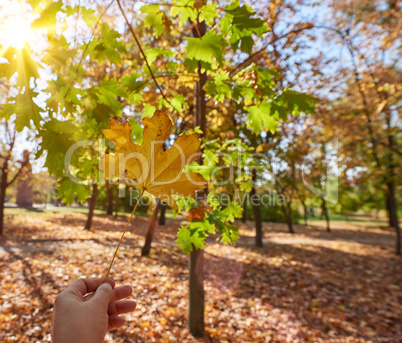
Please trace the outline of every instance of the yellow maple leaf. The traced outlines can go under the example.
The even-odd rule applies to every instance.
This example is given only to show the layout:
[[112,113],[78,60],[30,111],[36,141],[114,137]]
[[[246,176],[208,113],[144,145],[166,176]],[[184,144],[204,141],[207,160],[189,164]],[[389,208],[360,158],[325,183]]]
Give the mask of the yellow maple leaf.
[[168,203],[173,209],[177,210],[177,205],[172,196],[174,194],[193,197],[196,191],[206,188],[206,180],[199,173],[184,173],[183,168],[188,164],[198,159],[199,155],[200,141],[198,134],[180,135],[171,147],[164,152],[163,143],[170,134],[172,123],[169,117],[163,111],[156,111],[153,117],[143,119],[144,130],[143,135],[143,141],[141,145],[135,144],[131,138],[132,125],[128,122],[120,124],[113,119],[110,120],[110,129],[101,130],[108,140],[115,142],[116,148],[116,153],[103,155],[98,167],[105,172],[105,177],[118,176],[124,178],[126,182],[155,196]]

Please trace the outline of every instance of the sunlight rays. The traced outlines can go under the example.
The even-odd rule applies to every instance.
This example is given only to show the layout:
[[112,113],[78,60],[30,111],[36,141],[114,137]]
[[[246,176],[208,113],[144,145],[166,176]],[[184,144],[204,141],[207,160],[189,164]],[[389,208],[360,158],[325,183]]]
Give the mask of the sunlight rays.
[[8,1],[7,4],[0,4],[0,45],[4,48],[12,47],[18,49],[23,49],[27,43],[34,41],[35,33],[31,27],[31,23],[33,19],[33,14],[27,11],[26,5],[18,1]]

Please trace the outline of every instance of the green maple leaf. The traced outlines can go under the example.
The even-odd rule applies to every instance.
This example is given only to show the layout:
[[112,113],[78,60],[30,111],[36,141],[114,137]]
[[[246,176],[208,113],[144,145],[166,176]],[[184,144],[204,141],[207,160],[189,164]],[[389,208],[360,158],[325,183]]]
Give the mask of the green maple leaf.
[[210,31],[201,38],[187,38],[188,43],[186,57],[190,59],[201,61],[212,64],[214,63],[213,57],[218,63],[222,66],[223,47],[226,45],[221,35],[217,35],[215,31]]
[[185,227],[181,227],[177,235],[177,244],[186,254],[190,253],[193,249],[193,247],[197,249],[203,249],[205,246],[206,232],[214,233],[215,231],[211,224],[207,220],[203,219],[204,220],[191,222]]
[[244,30],[244,29],[252,31],[256,33],[262,31],[267,31],[264,20],[257,18],[251,18],[256,13],[248,5],[244,5],[240,6],[238,1],[236,1],[231,4],[226,6],[225,11],[233,16],[232,25],[237,26],[239,30]]
[[15,125],[15,130],[22,131],[24,127],[31,129],[31,121],[36,128],[40,128],[40,123],[43,117],[40,115],[41,109],[32,99],[38,94],[27,88],[23,93],[19,94],[13,98],[9,99],[0,112],[0,116],[8,120],[12,114],[16,114]]
[[145,26],[148,27],[153,27],[155,35],[158,36],[162,34],[164,30],[163,23],[163,13],[158,5],[147,5],[142,7],[141,8],[141,12],[147,14],[144,19]]
[[78,184],[74,182],[68,178],[65,178],[58,183],[57,189],[58,197],[63,199],[61,200],[66,204],[70,204],[76,201],[83,202],[89,197],[89,193],[88,186]]
[[278,128],[278,123],[276,119],[272,114],[271,109],[271,104],[264,100],[260,105],[251,106],[249,107],[245,107],[245,109],[250,112],[247,116],[248,120],[246,125],[251,128],[253,132],[258,133],[263,130],[268,131],[276,131]]
[[[57,15],[56,17],[57,12],[62,11],[63,1],[58,1],[54,2],[53,0],[48,0],[44,1],[30,1],[35,12],[41,16],[33,22],[31,26],[34,29],[40,29],[44,28],[53,31],[56,25],[57,21]],[[45,4],[43,8],[43,3]]]
[[182,27],[189,19],[191,22],[195,22],[197,18],[197,12],[195,8],[194,7],[195,1],[193,0],[176,0],[177,6],[172,6],[170,12],[170,16],[175,16],[180,15],[180,19],[179,23]]
[[236,218],[241,218],[243,212],[243,208],[240,205],[233,202],[230,202],[226,208],[222,210],[222,213],[226,220],[231,221],[229,222],[234,222]]
[[215,4],[210,3],[205,5],[200,9],[199,21],[201,22],[205,20],[206,24],[209,26],[210,26],[214,23],[214,19],[218,16],[217,8]]
[[145,54],[149,63],[151,64],[156,60],[158,56],[166,56],[171,57],[175,55],[176,54],[172,51],[167,49],[161,48],[149,48],[145,49]]
[[288,88],[286,88],[277,98],[277,102],[281,104],[289,110],[293,115],[297,115],[303,112],[306,113],[313,113],[315,109],[315,104],[319,99],[305,93],[297,92]]

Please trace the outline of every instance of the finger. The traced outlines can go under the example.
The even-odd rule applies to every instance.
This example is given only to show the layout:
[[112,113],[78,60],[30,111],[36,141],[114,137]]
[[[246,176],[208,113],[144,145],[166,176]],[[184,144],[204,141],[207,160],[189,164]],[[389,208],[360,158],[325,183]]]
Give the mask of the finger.
[[118,315],[134,311],[136,307],[136,302],[128,300],[122,300],[124,301],[113,302],[109,304],[108,311],[109,316],[114,315]]
[[102,283],[97,289],[92,299],[88,300],[92,303],[96,303],[97,306],[100,306],[101,309],[105,309],[105,311],[108,307],[108,305],[111,300],[113,295],[113,291],[111,285],[108,283]]
[[111,301],[114,302],[125,298],[131,295],[132,295],[133,291],[132,287],[128,285],[125,285],[117,287],[113,290],[113,296]]
[[121,317],[116,315],[111,315],[113,316],[109,316],[109,319],[108,330],[115,328],[117,328],[123,326],[125,323],[125,319]]
[[[132,294],[132,289],[130,286],[126,285],[122,286],[120,286],[113,289],[113,295],[111,301],[112,302],[120,300],[129,296]],[[92,293],[85,296],[84,299],[86,301],[90,300],[94,295],[94,293]]]
[[[79,295],[83,296],[88,293],[93,292],[103,283],[104,279],[101,278],[97,279],[86,278],[84,279],[80,279],[74,282],[66,288],[66,291],[72,292]],[[112,287],[113,288],[115,284],[115,282],[111,279],[107,279],[107,283],[109,283]]]

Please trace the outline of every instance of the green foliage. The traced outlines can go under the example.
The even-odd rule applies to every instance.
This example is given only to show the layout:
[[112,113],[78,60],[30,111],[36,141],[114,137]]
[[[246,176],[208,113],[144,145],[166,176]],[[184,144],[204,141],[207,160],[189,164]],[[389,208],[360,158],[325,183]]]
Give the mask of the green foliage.
[[158,5],[147,5],[141,7],[141,12],[147,14],[144,18],[144,20],[145,26],[150,28],[153,27],[155,35],[157,36],[161,35],[164,30],[163,25],[163,13]]
[[224,64],[222,58],[223,56],[223,48],[225,45],[225,41],[222,36],[218,34],[213,30],[212,30],[200,38],[187,38],[188,43],[186,57],[191,60],[201,61],[212,65],[216,61],[220,65]]
[[31,56],[31,52],[27,45],[23,50],[10,47],[0,47],[4,52],[1,57],[6,61],[0,63],[0,80],[3,79],[7,83],[11,83],[12,78],[15,76],[15,83],[14,88],[17,94],[13,96],[9,94],[2,95],[8,97],[6,103],[0,107],[0,117],[8,121],[14,115],[16,115],[14,122],[16,131],[22,131],[26,126],[29,130],[32,127],[40,127],[41,116],[40,114],[41,110],[34,100],[38,93],[35,89],[35,83],[39,75],[38,69],[40,66]]
[[194,22],[197,18],[197,11],[194,6],[196,1],[192,0],[178,0],[173,2],[175,6],[172,6],[170,11],[170,15],[174,17],[179,16],[179,22],[180,26],[184,26],[188,21]]
[[275,132],[278,128],[277,114],[273,115],[275,116],[270,115],[271,111],[271,103],[264,101],[260,105],[247,107],[244,109],[248,110],[249,114],[247,117],[248,118],[247,125],[249,127],[255,132],[259,132],[263,130]]
[[55,26],[57,22],[56,14],[62,10],[63,2],[61,1],[57,1],[55,2],[51,0],[47,0],[43,1],[39,0],[33,0],[35,1],[30,1],[35,13],[40,14],[40,17],[33,22],[31,27],[34,29],[40,29],[44,28],[47,29]]
[[225,7],[226,15],[221,22],[221,29],[224,34],[230,34],[229,43],[234,51],[238,49],[240,42],[240,51],[251,54],[254,43],[253,34],[261,37],[268,29],[263,20],[259,18],[253,18],[256,12],[252,10],[249,5],[240,5],[238,0]]
[[182,226],[179,230],[177,236],[177,243],[179,247],[188,255],[193,249],[203,249],[205,246],[205,240],[207,236],[207,233],[215,234],[215,230],[208,220],[204,219],[200,221],[191,222],[186,226]]

